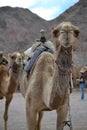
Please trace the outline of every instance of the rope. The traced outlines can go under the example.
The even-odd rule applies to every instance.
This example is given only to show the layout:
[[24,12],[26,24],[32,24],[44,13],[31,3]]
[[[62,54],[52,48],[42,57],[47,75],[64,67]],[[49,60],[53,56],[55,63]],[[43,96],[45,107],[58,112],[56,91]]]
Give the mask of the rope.
[[70,101],[69,99],[68,106],[68,120],[63,122],[64,124],[64,126],[67,126],[71,129],[69,130],[73,130],[72,125],[71,119],[71,115],[70,108],[71,110],[70,105]]

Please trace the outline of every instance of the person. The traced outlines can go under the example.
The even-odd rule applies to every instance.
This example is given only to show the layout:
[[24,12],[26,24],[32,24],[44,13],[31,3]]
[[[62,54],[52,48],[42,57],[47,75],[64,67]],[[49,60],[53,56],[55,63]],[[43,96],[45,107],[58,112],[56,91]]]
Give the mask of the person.
[[3,51],[0,51],[0,66],[2,64],[3,65],[7,65],[8,63],[8,62],[7,58],[3,55]]
[[81,71],[80,70],[81,75],[79,81],[79,85],[81,92],[81,99],[84,100],[84,92],[85,84],[84,73]]
[[24,54],[25,52],[28,56],[27,52],[29,52],[29,58],[27,59],[29,59],[25,66],[24,65],[24,69],[28,74],[29,75],[31,69],[38,56],[44,51],[49,51],[47,52],[53,53],[55,49],[53,43],[51,41],[47,41],[45,37],[45,30],[41,29],[40,31],[41,35],[40,40],[36,41],[35,44],[33,44],[31,48],[30,47],[29,51],[25,51]]
[[44,29],[41,29],[40,32],[41,33],[40,42],[44,43],[45,41],[46,43],[45,31]]

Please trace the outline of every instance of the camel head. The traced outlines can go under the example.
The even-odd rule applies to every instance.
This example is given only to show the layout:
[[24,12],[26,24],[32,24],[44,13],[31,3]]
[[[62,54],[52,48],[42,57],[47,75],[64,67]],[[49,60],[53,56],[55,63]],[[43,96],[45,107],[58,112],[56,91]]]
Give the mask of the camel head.
[[57,26],[58,27],[52,28],[53,39],[54,39],[56,49],[57,49],[59,45],[60,45],[66,48],[69,47],[73,46],[72,47],[74,51],[77,47],[77,39],[79,35],[79,28],[71,23],[72,22],[63,22],[61,23]]
[[21,67],[22,62],[22,58],[21,53],[17,52],[13,52],[13,53],[8,54],[9,60],[9,66],[14,68],[16,70]]

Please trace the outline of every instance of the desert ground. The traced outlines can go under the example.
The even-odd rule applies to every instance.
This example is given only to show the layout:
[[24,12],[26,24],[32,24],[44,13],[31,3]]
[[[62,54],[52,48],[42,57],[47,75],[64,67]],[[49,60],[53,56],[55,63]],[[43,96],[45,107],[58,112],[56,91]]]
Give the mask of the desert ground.
[[[70,97],[70,114],[73,130],[87,130],[87,92],[85,89],[85,99],[83,100],[80,99],[80,90],[73,90],[73,91]],[[25,105],[25,101],[21,94],[22,93],[16,92],[14,95],[14,96],[9,109],[9,113],[8,126],[8,130],[27,130],[26,123]],[[44,112],[44,116],[42,120],[41,129],[42,130],[56,130],[56,112],[54,111],[50,111],[52,112]],[[1,100],[0,101],[0,130],[4,130],[4,123],[3,119],[4,107],[5,99]],[[65,125],[64,130],[70,130],[70,129],[67,125],[66,127]]]

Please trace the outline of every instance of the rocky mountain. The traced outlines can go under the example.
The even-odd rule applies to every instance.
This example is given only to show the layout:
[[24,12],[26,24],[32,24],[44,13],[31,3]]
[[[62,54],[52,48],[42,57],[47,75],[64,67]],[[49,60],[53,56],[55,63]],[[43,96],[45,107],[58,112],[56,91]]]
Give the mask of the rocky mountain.
[[87,65],[87,44],[87,0],[81,0],[73,6],[71,7],[58,17],[50,21],[47,21],[43,19],[37,15],[33,13],[29,10],[27,9],[19,8],[5,7],[1,7],[0,10],[0,50],[3,50],[5,54],[6,53],[7,53],[15,51],[23,51],[30,47],[33,43],[34,41],[40,37],[40,29],[42,28],[46,30],[46,34],[48,39],[50,39],[50,35],[51,27],[52,27],[64,21],[70,21],[74,24],[79,26],[80,28],[80,34],[79,38],[78,49],[74,54],[75,65]]

